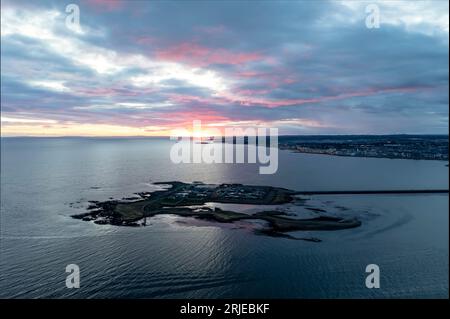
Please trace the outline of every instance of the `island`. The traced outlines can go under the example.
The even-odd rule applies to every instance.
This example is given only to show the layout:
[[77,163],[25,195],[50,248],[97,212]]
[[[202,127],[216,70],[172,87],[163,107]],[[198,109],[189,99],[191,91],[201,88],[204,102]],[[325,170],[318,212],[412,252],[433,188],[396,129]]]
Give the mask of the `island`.
[[[269,186],[261,186],[237,184],[205,184],[201,182],[185,183],[177,181],[153,183],[157,185],[166,186],[166,188],[152,192],[145,192],[137,193],[138,197],[134,197],[122,200],[92,201],[87,212],[71,216],[86,221],[92,221],[97,224],[107,224],[121,226],[145,226],[147,217],[151,217],[163,214],[172,214],[185,217],[191,217],[223,223],[230,223],[242,220],[264,220],[269,226],[258,233],[271,236],[293,238],[285,232],[291,231],[324,230],[338,230],[361,226],[361,222],[355,218],[347,219],[329,216],[322,216],[306,219],[291,218],[287,213],[276,210],[266,210],[252,214],[248,214],[203,206],[207,202],[220,203],[264,205],[279,205],[292,202],[299,193],[288,189]],[[321,241],[315,238],[294,238],[313,241]]]

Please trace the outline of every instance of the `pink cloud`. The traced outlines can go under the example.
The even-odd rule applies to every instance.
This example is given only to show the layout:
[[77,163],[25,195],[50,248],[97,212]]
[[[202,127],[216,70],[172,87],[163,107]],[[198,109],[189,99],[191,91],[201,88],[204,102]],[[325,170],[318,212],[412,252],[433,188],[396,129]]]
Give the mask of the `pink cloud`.
[[240,53],[232,52],[226,49],[222,49],[210,48],[198,45],[199,44],[185,42],[168,48],[163,50],[157,50],[156,56],[158,59],[184,63],[197,66],[206,66],[212,64],[229,64],[234,65],[247,63],[263,59],[263,57],[258,53],[253,52],[249,53]]
[[236,76],[244,78],[252,78],[259,77],[267,75],[267,74],[259,72],[253,71],[244,71],[236,74]]
[[296,83],[298,81],[295,78],[291,77],[286,77],[288,78],[284,78],[282,81],[283,83],[288,84]]
[[267,89],[246,89],[244,90],[236,90],[235,93],[237,95],[244,96],[261,95],[265,95],[271,92]]

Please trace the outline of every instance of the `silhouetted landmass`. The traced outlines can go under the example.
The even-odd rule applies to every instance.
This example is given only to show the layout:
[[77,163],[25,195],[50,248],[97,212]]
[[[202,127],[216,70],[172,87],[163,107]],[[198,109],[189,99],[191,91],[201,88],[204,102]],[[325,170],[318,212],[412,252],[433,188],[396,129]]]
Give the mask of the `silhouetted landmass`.
[[317,136],[313,137],[293,136],[286,136],[280,137],[279,145],[280,149],[289,149],[296,152],[305,153],[323,154],[341,156],[370,157],[400,159],[431,160],[448,160],[448,135],[393,135],[375,136],[371,135],[369,136]]
[[[448,135],[294,135],[288,136],[279,136],[278,141],[279,148],[301,153],[323,154],[327,155],[360,157],[369,157],[399,159],[430,160],[437,160],[448,161]],[[239,139],[233,138],[232,143],[241,143]],[[248,138],[245,137],[243,143],[248,144]],[[269,137],[267,137],[265,143],[269,146]],[[221,141],[225,142],[225,138]]]

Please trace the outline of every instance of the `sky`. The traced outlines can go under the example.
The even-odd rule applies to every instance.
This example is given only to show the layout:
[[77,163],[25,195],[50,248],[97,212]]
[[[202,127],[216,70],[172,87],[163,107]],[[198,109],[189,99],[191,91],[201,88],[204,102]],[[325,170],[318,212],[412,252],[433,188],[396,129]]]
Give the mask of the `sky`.
[[[78,1],[1,1],[1,136],[166,136],[179,129],[190,129],[194,120],[199,120],[206,135],[209,129],[272,127],[278,128],[280,134],[448,134],[449,38],[449,1],[145,1],[141,0],[129,1],[82,0]],[[379,27],[367,27],[368,16],[373,19],[374,10],[367,11],[369,4],[376,4],[379,14]],[[68,4],[76,4],[79,9],[79,25],[73,23],[73,11],[65,12]]]

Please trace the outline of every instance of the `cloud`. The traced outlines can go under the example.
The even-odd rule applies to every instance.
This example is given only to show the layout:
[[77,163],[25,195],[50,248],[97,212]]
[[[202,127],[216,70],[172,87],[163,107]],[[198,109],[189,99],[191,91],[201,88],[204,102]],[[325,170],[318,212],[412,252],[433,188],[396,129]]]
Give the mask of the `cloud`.
[[182,43],[175,46],[165,49],[157,51],[156,56],[157,59],[179,62],[182,63],[202,67],[208,66],[212,64],[230,64],[232,65],[249,63],[258,60],[262,59],[262,56],[257,53],[235,53],[226,49],[205,47],[194,43]]
[[62,81],[53,81],[43,80],[41,81],[31,81],[27,82],[30,86],[58,92],[68,92],[69,90]]
[[[207,2],[79,1],[81,33],[73,32],[65,26],[65,6],[58,1],[21,2],[3,1],[1,10],[2,114],[10,119],[27,119],[21,122],[2,121],[2,134],[38,134],[41,128],[43,134],[77,135],[76,126],[83,127],[81,134],[115,134],[112,130],[128,135],[163,134],[173,127],[179,127],[200,119],[208,126],[269,125],[278,127],[281,134],[311,133],[446,133],[448,129],[448,3],[444,1],[420,1],[409,3],[377,1],[381,15],[380,29],[367,29],[365,23],[367,2],[341,1],[238,2],[223,1],[212,4]],[[55,122],[42,124],[41,119]]]

